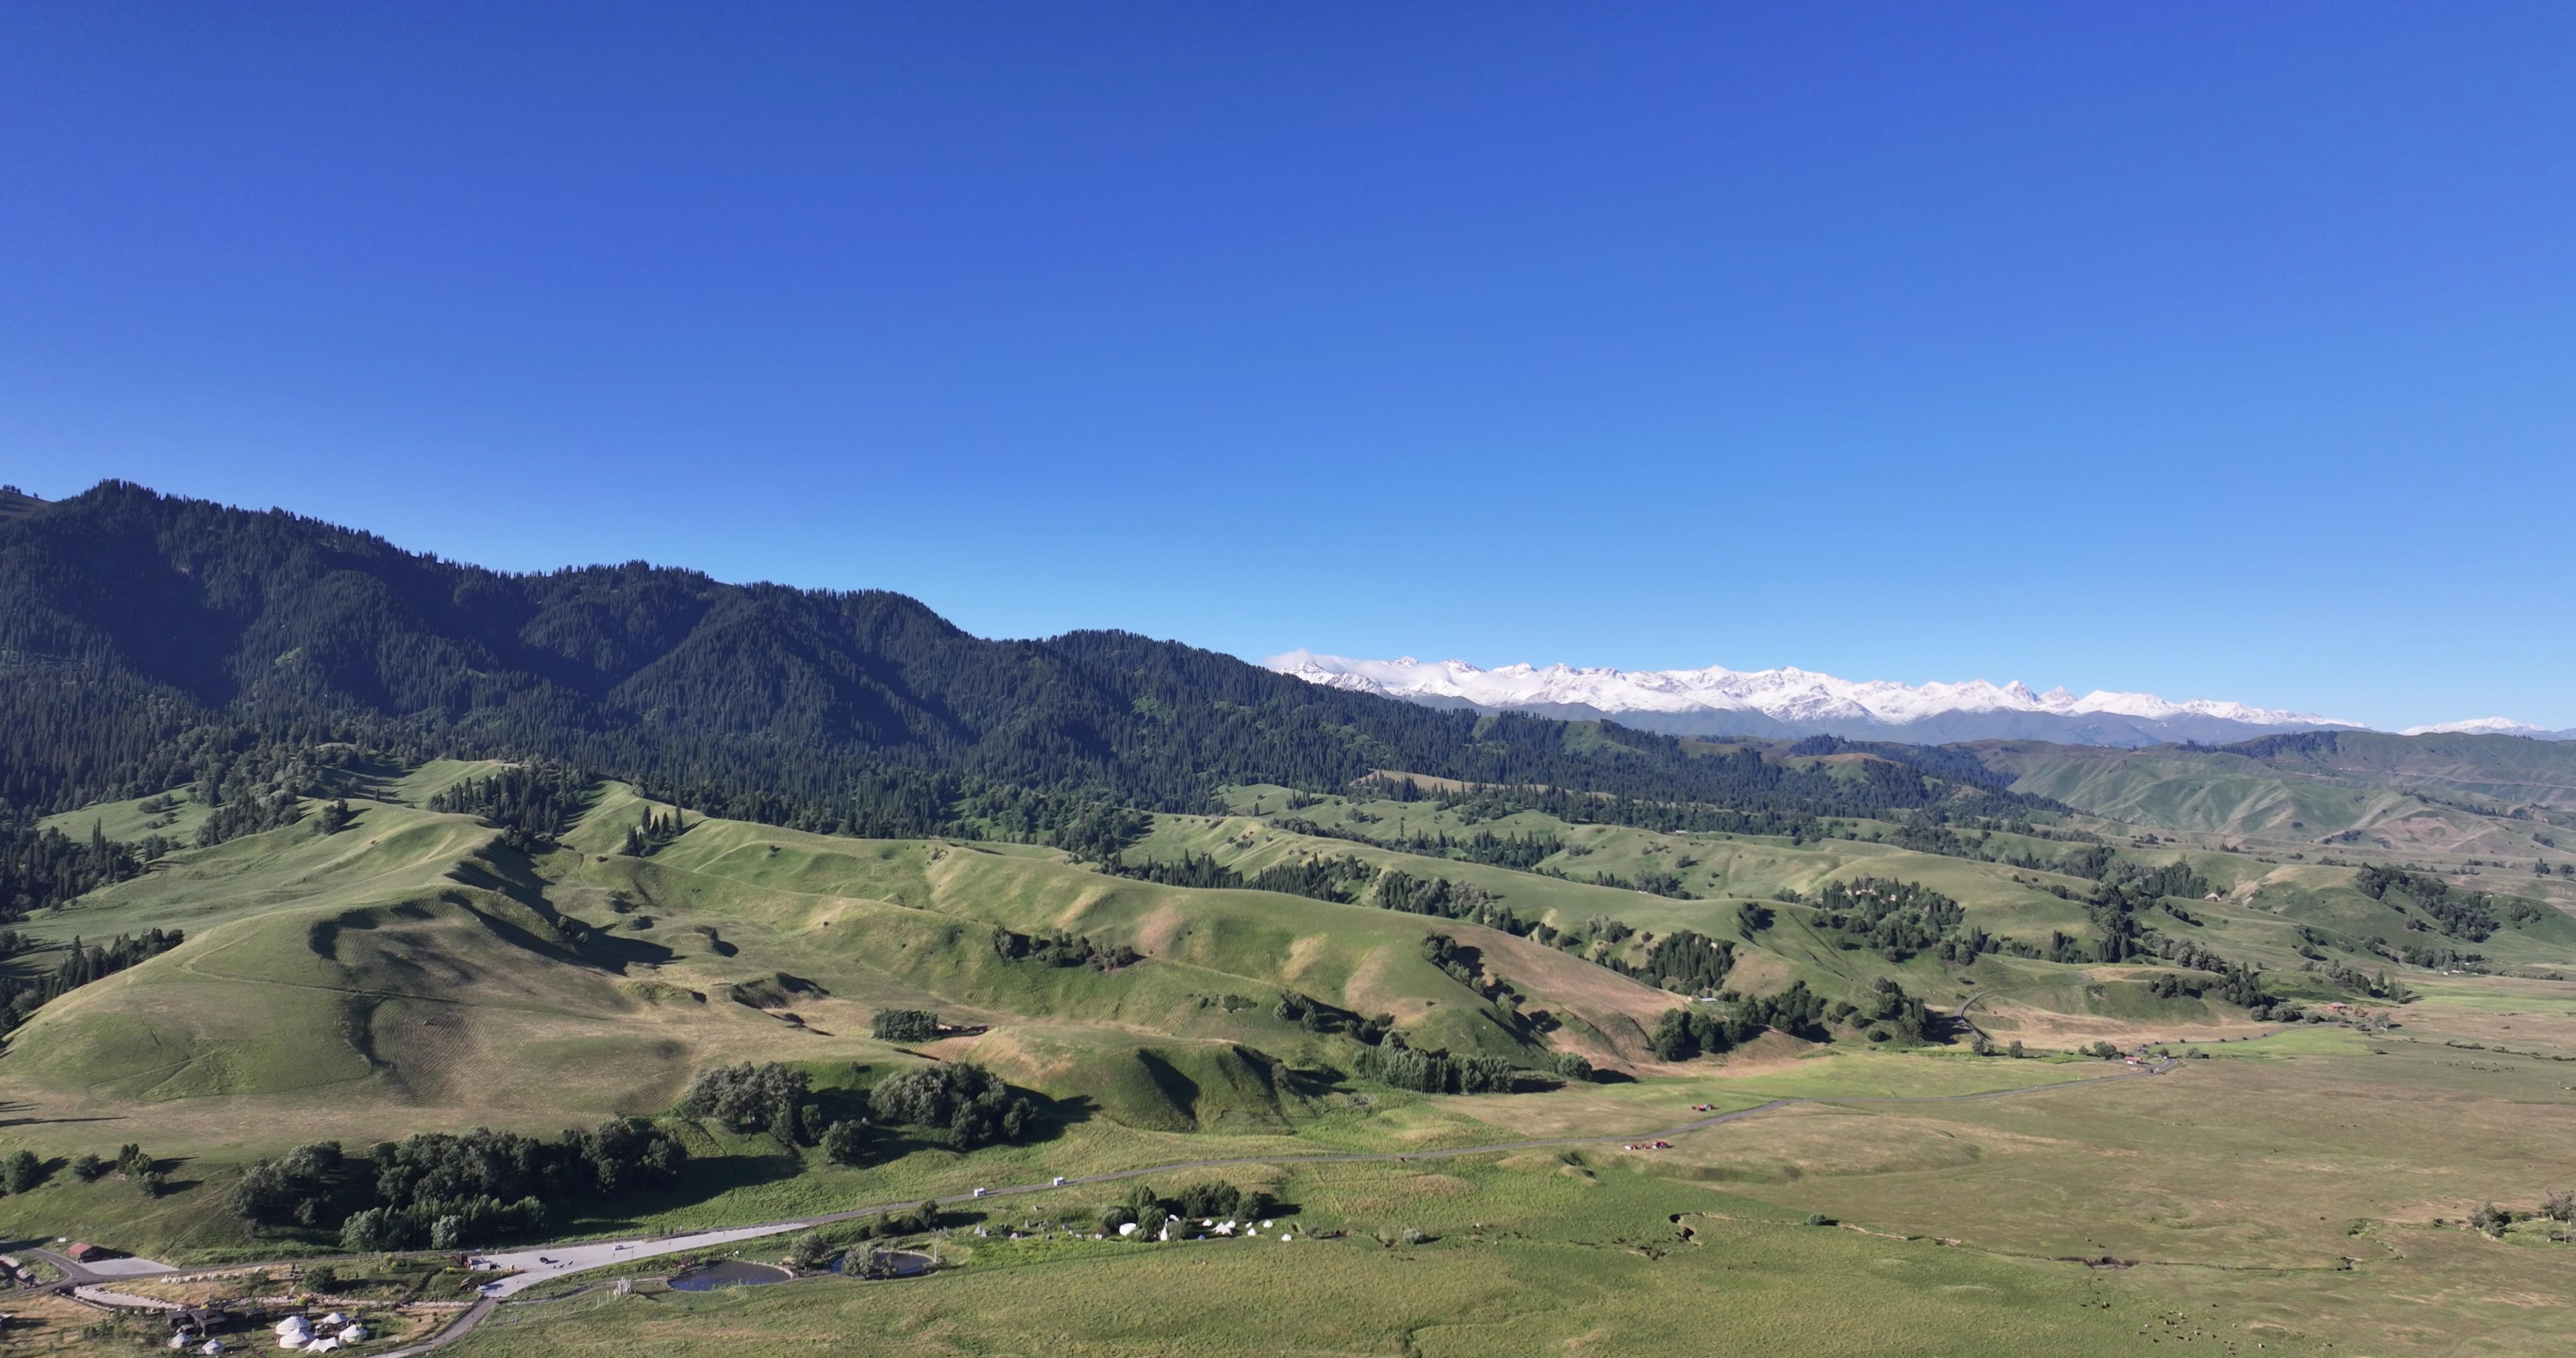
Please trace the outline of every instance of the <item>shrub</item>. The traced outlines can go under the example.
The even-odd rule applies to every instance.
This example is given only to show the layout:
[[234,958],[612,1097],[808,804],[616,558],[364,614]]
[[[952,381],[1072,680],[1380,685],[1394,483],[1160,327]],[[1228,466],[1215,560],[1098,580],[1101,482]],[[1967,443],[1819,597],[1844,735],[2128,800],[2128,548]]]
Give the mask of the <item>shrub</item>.
[[915,1009],[889,1009],[876,1012],[871,1021],[871,1035],[880,1040],[906,1042],[926,1041],[936,1036],[938,1021],[934,1012]]
[[848,1165],[858,1165],[865,1156],[869,1138],[866,1124],[854,1121],[839,1121],[828,1125],[820,1139],[820,1146],[827,1160],[833,1163]]

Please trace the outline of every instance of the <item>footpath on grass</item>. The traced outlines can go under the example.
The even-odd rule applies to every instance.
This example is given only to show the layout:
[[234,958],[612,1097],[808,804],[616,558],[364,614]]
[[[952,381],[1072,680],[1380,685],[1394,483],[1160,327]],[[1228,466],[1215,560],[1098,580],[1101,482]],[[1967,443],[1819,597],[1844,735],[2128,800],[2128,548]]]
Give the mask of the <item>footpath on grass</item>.
[[[1202,1158],[1036,1183],[995,1187],[928,1200],[944,1206],[1083,1187],[1183,1171],[1250,1165],[1302,1165],[1417,1162],[1521,1151],[1670,1139],[1801,1104],[1909,1104],[1988,1100],[2167,1074],[2181,1063],[2168,1058],[2131,1070],[2041,1084],[1949,1095],[1882,1096],[1790,1095],[1653,1131],[1513,1140],[1480,1145],[1401,1152],[1339,1152]],[[478,1253],[475,1258],[514,1275],[484,1286],[477,1302],[427,1340],[387,1352],[382,1358],[410,1358],[465,1338],[500,1303],[567,1276],[668,1255],[696,1251],[859,1219],[917,1205],[917,1199],[744,1226],[716,1228],[634,1239],[571,1242],[503,1252]],[[47,1251],[28,1251],[63,1269],[66,1278],[51,1289],[68,1293],[86,1285],[93,1304],[114,1304],[98,1285],[116,1278],[177,1275],[196,1272],[140,1260],[120,1260],[115,1275],[99,1272]],[[233,1264],[222,1271],[262,1266]]]

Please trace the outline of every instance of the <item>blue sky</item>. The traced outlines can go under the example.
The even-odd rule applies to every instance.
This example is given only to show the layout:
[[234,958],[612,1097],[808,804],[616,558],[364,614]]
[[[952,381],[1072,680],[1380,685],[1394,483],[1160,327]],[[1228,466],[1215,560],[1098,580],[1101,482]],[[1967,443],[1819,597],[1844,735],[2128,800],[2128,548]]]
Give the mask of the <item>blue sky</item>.
[[547,6],[35,3],[0,12],[0,478],[57,497],[104,477],[371,527],[405,546],[516,569],[642,557],[738,578],[903,589],[986,635],[1114,625],[1254,656],[1284,649],[1644,666],[1793,664],[1871,679],[1984,678],[2234,698],[2393,725],[2493,714],[2576,727],[2576,581],[2566,547],[2576,481],[2576,9],[2563,5],[969,5]]

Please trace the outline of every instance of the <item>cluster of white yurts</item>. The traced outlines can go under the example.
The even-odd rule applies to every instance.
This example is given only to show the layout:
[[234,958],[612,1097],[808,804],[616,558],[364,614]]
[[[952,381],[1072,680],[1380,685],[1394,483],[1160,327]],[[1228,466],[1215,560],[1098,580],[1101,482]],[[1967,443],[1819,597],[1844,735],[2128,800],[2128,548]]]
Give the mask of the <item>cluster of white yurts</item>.
[[369,1336],[367,1329],[351,1317],[339,1312],[333,1312],[314,1321],[301,1316],[289,1316],[275,1326],[280,1348],[307,1353],[324,1353],[364,1342]]

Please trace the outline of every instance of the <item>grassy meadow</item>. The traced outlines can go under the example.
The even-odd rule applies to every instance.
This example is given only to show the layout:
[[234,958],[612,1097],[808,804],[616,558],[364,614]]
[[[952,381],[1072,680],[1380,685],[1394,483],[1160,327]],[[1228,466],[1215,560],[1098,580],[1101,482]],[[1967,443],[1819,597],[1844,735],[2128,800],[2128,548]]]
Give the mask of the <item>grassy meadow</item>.
[[[1896,825],[1847,821],[1855,839],[1663,833],[1391,802],[1232,788],[1228,815],[1157,817],[1129,860],[1205,855],[1246,874],[1300,858],[1344,856],[1482,887],[1519,914],[1577,932],[1606,917],[1654,935],[1689,928],[1737,946],[1730,986],[1764,995],[1800,980],[1831,998],[1863,997],[1882,978],[2032,1050],[2031,1060],[1765,1036],[1717,1060],[1657,1062],[1645,1033],[1684,998],[1491,928],[1273,892],[1179,888],[1104,874],[1049,848],[946,840],[859,840],[700,817],[649,856],[622,852],[626,826],[672,810],[610,783],[576,830],[531,850],[474,818],[423,809],[432,793],[493,766],[446,762],[382,773],[338,834],[305,823],[163,858],[148,872],[21,925],[45,946],[176,927],[186,943],[48,1003],[0,1052],[6,1142],[47,1166],[40,1186],[0,1197],[0,1240],[80,1237],[183,1263],[330,1253],[326,1238],[247,1237],[220,1203],[251,1162],[322,1137],[357,1148],[412,1132],[487,1126],[544,1135],[626,1113],[667,1119],[692,1152],[682,1186],[586,1207],[554,1236],[676,1232],[1205,1159],[1296,1204],[1292,1240],[1151,1246],[947,1235],[948,1273],[898,1285],[821,1280],[717,1294],[584,1295],[506,1307],[456,1354],[586,1354],[722,1345],[752,1358],[859,1344],[893,1353],[1194,1353],[1263,1345],[1322,1353],[2133,1353],[2184,1340],[2290,1352],[2517,1353],[2576,1340],[2562,1279],[2576,1255],[2528,1221],[2493,1240],[2460,1224],[2484,1202],[2527,1212],[2576,1173],[2576,983],[2542,978],[2576,962],[2576,922],[2555,913],[2479,945],[2519,977],[2397,969],[2417,999],[2358,1006],[2394,1026],[2264,1025],[2217,999],[2155,994],[2170,965],[2070,966],[1988,953],[1968,966],[1846,948],[1780,895],[1870,876],[1919,883],[1955,898],[1987,932],[2031,939],[2088,928],[2081,877],[1883,844]],[[874,1081],[927,1060],[979,1062],[1039,1102],[1036,1135],[969,1153],[892,1132],[863,1165],[669,1116],[694,1073],[738,1061],[795,1063],[825,1108],[856,1115]],[[2106,835],[2122,861],[2190,864],[2214,889],[2156,927],[2260,964],[2319,1002],[2349,997],[2298,966],[2311,936],[2402,937],[2410,916],[2353,888],[2347,867]],[[1537,1063],[1552,1049],[1584,1053],[1613,1078],[1512,1095],[1422,1095],[1352,1079],[1347,1044],[1276,1015],[1283,993],[1395,1021],[1413,1044]],[[1547,833],[1566,845],[1538,874],[1357,844],[1332,830],[1378,835]],[[1422,956],[1428,931],[1451,934],[1563,1026],[1544,1035]],[[1008,959],[995,940],[1060,933],[1135,948],[1146,961],[1104,969]],[[139,1142],[169,1173],[157,1196],[118,1176],[78,1183],[67,1162]],[[56,818],[67,833],[119,835],[190,809],[118,803]],[[2180,1064],[2160,1077],[2067,1053],[2096,1040],[2162,1042]],[[963,1032],[916,1045],[868,1036],[879,1009],[930,1008]],[[1608,1143],[1377,1165],[1300,1160],[1603,1137]],[[1084,1220],[1116,1190],[1074,1188],[1012,1200],[1009,1211]],[[1629,1152],[1625,1140],[1775,1100],[1802,1101]],[[2067,841],[1995,833],[1991,856],[2054,860]],[[1668,873],[1698,900],[1595,884]],[[1743,904],[1769,904],[1775,924],[1747,932]]]

